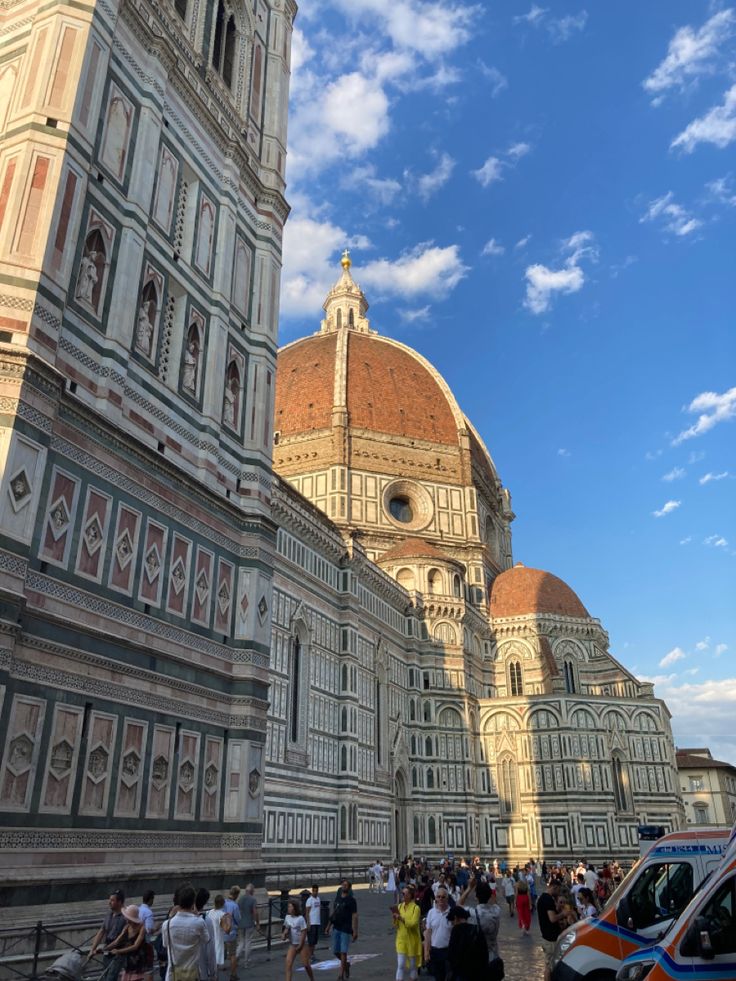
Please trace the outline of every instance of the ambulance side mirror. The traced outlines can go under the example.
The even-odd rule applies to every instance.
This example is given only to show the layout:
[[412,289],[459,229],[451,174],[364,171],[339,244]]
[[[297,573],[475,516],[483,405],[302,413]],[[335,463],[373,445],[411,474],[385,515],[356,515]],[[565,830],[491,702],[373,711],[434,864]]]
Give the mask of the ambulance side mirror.
[[702,918],[697,918],[687,930],[680,945],[680,954],[687,957],[699,957],[705,960],[712,960],[715,956],[709,932],[706,928],[708,922]]

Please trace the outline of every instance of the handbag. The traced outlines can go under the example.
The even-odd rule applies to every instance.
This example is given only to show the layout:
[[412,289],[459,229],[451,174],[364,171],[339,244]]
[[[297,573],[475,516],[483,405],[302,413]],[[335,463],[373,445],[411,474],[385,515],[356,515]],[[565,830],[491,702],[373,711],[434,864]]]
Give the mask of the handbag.
[[168,928],[168,943],[167,947],[170,963],[171,961],[171,977],[172,981],[199,981],[199,975],[198,964],[190,968],[177,968],[174,956],[174,949],[170,929],[169,920],[163,925]]
[[502,958],[498,957],[489,962],[487,974],[487,981],[503,981],[505,974],[504,962]]

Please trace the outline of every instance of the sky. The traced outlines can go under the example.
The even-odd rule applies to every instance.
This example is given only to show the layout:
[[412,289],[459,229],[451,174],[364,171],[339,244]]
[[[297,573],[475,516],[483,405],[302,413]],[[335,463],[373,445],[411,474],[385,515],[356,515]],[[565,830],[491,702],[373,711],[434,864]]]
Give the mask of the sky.
[[678,746],[711,746],[714,756],[736,763],[736,278],[736,8],[695,0],[604,3],[432,0],[302,0],[293,41],[287,197],[293,209],[285,231],[280,343],[318,330],[324,296],[338,276],[340,253],[350,247],[354,277],[368,296],[372,327],[417,349],[437,367],[482,435],[513,498],[513,559],[561,575],[609,632],[612,653],[667,701]]

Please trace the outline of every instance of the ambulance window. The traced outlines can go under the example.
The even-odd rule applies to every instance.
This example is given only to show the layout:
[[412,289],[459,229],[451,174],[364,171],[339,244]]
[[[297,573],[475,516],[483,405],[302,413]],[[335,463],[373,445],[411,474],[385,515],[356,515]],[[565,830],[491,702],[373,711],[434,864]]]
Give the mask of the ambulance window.
[[736,922],[734,915],[736,908],[735,896],[736,888],[736,878],[732,877],[728,882],[724,883],[704,908],[699,919],[698,926],[707,931],[709,935],[712,948],[715,955],[728,954],[736,952]]
[[642,929],[678,915],[691,899],[693,892],[693,870],[689,863],[662,863],[649,866],[643,871],[639,879],[632,888],[629,899],[630,907],[630,914],[636,929]]

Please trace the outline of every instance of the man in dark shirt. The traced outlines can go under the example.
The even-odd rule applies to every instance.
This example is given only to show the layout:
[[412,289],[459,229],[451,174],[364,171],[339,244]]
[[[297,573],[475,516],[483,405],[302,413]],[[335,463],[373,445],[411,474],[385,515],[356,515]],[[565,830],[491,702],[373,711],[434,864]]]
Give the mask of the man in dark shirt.
[[561,931],[561,925],[564,915],[558,911],[558,900],[560,893],[560,885],[558,879],[550,879],[546,890],[539,898],[537,902],[537,910],[540,929],[542,936],[541,945],[545,955],[545,981],[550,981],[551,962],[555,947],[556,941]]
[[341,884],[340,890],[333,904],[333,910],[326,932],[333,931],[333,953],[339,958],[341,965],[338,981],[342,981],[350,977],[350,965],[348,961],[348,953],[350,942],[358,940],[358,923],[357,904],[353,895],[350,882],[346,878]]
[[116,943],[126,926],[126,921],[122,911],[125,901],[125,896],[122,890],[117,890],[109,896],[109,910],[92,942],[89,956],[90,960],[102,945],[105,961],[103,973],[99,981],[113,981],[124,966],[124,959],[115,955],[113,951]]
[[447,955],[447,961],[453,981],[477,981],[485,976],[488,970],[488,950],[486,940],[482,930],[477,926],[468,922],[470,914],[463,906],[456,905],[448,913],[448,920],[452,925]]

